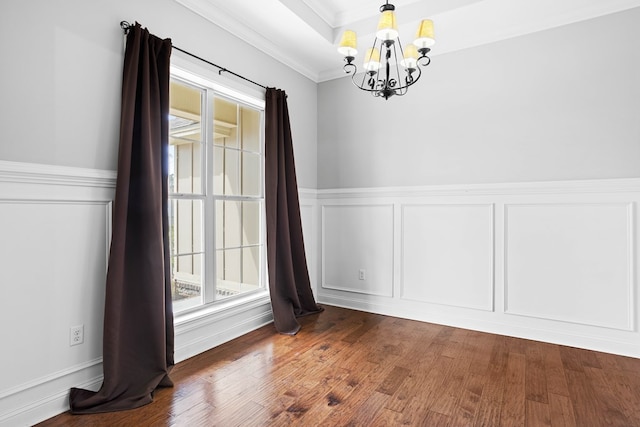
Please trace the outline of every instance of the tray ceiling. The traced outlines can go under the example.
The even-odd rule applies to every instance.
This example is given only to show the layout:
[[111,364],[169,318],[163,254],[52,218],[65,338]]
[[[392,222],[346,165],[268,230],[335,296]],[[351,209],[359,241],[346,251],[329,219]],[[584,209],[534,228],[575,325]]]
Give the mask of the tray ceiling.
[[[175,0],[175,1],[237,36],[316,82],[345,76],[342,70],[343,58],[335,51],[343,29],[352,29],[358,33],[358,43],[360,50],[372,43],[382,0]],[[410,43],[419,22],[423,18],[434,19],[437,42],[430,56],[434,56],[568,24],[640,6],[640,0],[390,0],[395,6],[401,42]]]

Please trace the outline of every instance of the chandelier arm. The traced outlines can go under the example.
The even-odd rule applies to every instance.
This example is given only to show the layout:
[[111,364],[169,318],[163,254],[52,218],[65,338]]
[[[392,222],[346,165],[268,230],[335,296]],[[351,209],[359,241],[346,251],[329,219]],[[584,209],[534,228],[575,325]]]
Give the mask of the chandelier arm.
[[373,76],[370,72],[366,72],[366,71],[362,73],[362,79],[359,84],[356,80],[356,72],[353,73],[351,77],[352,83],[359,89],[369,92],[375,92],[379,90],[375,88],[375,84],[372,89],[366,88],[367,84],[365,84],[365,80],[366,80],[368,75],[370,80]]
[[[417,73],[416,77],[413,77],[410,82],[405,81],[402,85],[397,88],[398,92],[395,93],[398,95],[404,95],[407,91],[406,89],[416,83],[420,78],[422,74],[422,70],[420,67],[416,67],[418,68],[413,69],[412,73]],[[405,91],[401,94],[400,91]]]
[[[416,83],[420,78],[422,74],[422,68],[430,65],[431,59],[427,56],[428,50],[420,51],[421,55],[417,60],[415,64],[415,68],[411,67],[407,68],[402,67],[404,73],[401,72],[400,62],[398,60],[398,53],[395,45],[397,44],[402,58],[403,56],[403,50],[399,38],[395,41],[384,41],[380,40],[380,48],[383,52],[384,65],[382,66],[383,70],[365,70],[362,74],[361,79],[357,77],[358,68],[353,62],[355,58],[351,56],[345,57],[346,64],[343,67],[344,71],[351,76],[352,83],[359,89],[370,93],[375,97],[382,97],[386,99],[394,95],[403,96],[408,92],[408,87]],[[393,59],[396,63],[391,65],[392,55],[391,50],[393,47]],[[373,46],[375,48],[379,39],[375,38]],[[392,72],[392,67],[395,67],[395,76]]]
[[[356,82],[357,70],[357,66],[353,62],[353,57],[344,59],[348,62],[343,66],[344,72],[351,75],[351,79],[353,84],[357,87],[362,90],[368,91],[372,91],[376,89],[372,89],[370,90],[365,88],[365,80],[369,75],[370,82],[376,72],[369,71],[365,71],[362,75],[362,79],[360,83]],[[368,84],[372,87],[371,83]]]
[[[425,55],[424,55],[419,58],[418,58],[417,62],[419,67],[418,68],[421,66],[422,67],[428,67],[426,66],[430,65],[431,59],[429,56]],[[421,61],[425,60],[426,58],[426,62],[421,63]]]
[[[363,90],[367,90],[368,89],[364,89],[364,81],[368,73],[366,72],[365,71],[362,75],[362,80],[359,84],[356,80],[357,72],[357,67],[354,63],[349,63],[343,67],[348,74],[351,74],[351,79],[353,84],[358,88]],[[347,69],[347,65],[349,66],[349,69]]]
[[410,86],[416,83],[420,78],[422,74],[422,68],[419,66],[417,66],[416,71],[417,71],[417,75],[408,86]]
[[[410,83],[408,80],[405,85],[402,89],[408,89],[409,86],[411,86],[417,82],[420,78],[422,74],[422,69],[423,67],[427,67],[429,65],[431,61],[430,57],[424,55],[419,58],[417,62],[416,67],[412,72],[417,72],[417,76],[416,77],[412,77]],[[425,58],[426,62],[421,63]],[[410,75],[407,71],[407,75],[409,76]],[[406,90],[405,93],[407,92]]]
[[350,62],[347,62],[343,67],[343,69],[347,75],[348,74],[354,73],[352,74],[355,75],[357,71],[357,66],[354,64]]
[[416,83],[419,79],[422,73],[422,71],[419,67],[414,70],[414,72],[417,71],[417,77],[413,78],[414,79],[410,82],[399,88],[405,91],[401,92],[396,93],[396,95],[401,96],[402,96],[408,93],[408,87],[411,86]]
[[[362,73],[362,78],[359,84],[356,78],[357,74],[357,66],[350,62],[343,67],[348,74],[351,74],[352,83],[359,89],[368,92],[372,93],[373,96],[380,97],[384,97],[383,91],[377,87],[367,88],[365,82],[369,75],[369,78],[373,77],[376,73],[371,74],[371,72],[366,71]],[[422,67],[427,67],[430,63],[430,57],[424,56],[418,59],[420,60],[427,59],[426,64],[418,64],[416,68],[411,72],[418,74],[412,78],[410,82],[405,81],[402,85],[397,88],[395,94],[401,96],[407,93],[406,89],[416,83],[420,78],[422,74]],[[378,81],[382,82],[382,78]]]
[[[430,64],[431,60],[425,53],[418,59],[415,70],[413,69],[412,73],[417,72],[417,76],[414,78],[412,78],[410,82],[405,81],[405,84],[398,89],[406,89],[416,83],[420,78],[422,74],[422,67],[426,67]],[[406,75],[409,75],[408,71]],[[424,61],[426,58],[426,62]]]

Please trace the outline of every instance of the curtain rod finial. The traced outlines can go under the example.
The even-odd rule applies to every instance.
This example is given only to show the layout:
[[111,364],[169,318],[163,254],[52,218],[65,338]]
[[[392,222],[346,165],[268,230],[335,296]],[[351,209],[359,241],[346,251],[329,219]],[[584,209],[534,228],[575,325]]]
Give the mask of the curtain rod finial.
[[123,20],[123,21],[120,22],[120,25],[123,30],[125,34],[127,34],[131,27],[131,24],[128,22]]

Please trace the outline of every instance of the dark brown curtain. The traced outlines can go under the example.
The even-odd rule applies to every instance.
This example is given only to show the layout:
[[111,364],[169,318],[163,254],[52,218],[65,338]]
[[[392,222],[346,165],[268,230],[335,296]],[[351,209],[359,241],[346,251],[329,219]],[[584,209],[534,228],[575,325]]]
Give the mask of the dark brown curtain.
[[137,24],[128,31],[124,63],[119,157],[113,220],[111,249],[106,284],[103,349],[104,382],[98,392],[73,388],[70,394],[71,412],[75,414],[115,411],[135,408],[151,402],[154,390],[160,386],[172,386],[169,372],[174,363],[173,358],[174,335],[170,279],[167,203],[169,88],[171,41],[157,38]]
[[315,301],[312,293],[305,254],[291,134],[286,92],[269,87],[266,92],[265,119],[265,166],[267,247],[270,294],[275,326],[278,331],[285,334],[295,334],[301,329],[296,317],[323,311]]

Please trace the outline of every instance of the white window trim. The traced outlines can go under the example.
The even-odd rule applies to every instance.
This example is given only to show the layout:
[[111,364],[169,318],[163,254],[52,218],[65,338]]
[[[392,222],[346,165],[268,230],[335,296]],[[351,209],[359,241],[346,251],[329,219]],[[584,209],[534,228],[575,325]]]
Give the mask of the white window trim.
[[[174,325],[179,326],[189,323],[201,318],[223,315],[227,312],[244,307],[253,307],[257,304],[263,304],[270,303],[269,295],[268,274],[266,262],[266,220],[265,215],[261,215],[261,228],[263,236],[263,251],[264,255],[261,260],[261,281],[262,289],[226,299],[210,302],[213,296],[206,294],[213,292],[214,288],[208,281],[215,281],[215,215],[204,215],[204,230],[213,232],[212,236],[205,236],[204,260],[206,273],[203,285],[204,299],[204,304],[178,312],[174,312]],[[203,87],[214,92],[220,96],[262,111],[262,128],[264,128],[265,93],[255,89],[225,81],[220,83],[223,80],[219,74],[211,69],[205,68],[174,53],[172,57],[170,71],[172,76]],[[206,194],[212,191],[213,181],[213,143],[206,140],[204,146],[206,173],[203,184]],[[213,110],[213,105],[203,105],[207,129],[213,129],[213,114],[207,114]],[[215,213],[215,197],[204,197],[205,203],[211,206],[204,206],[204,211]],[[262,194],[261,199],[264,205],[265,187],[264,179],[261,180]],[[264,147],[262,153],[262,171],[264,171]],[[264,138],[261,143],[264,144]]]

